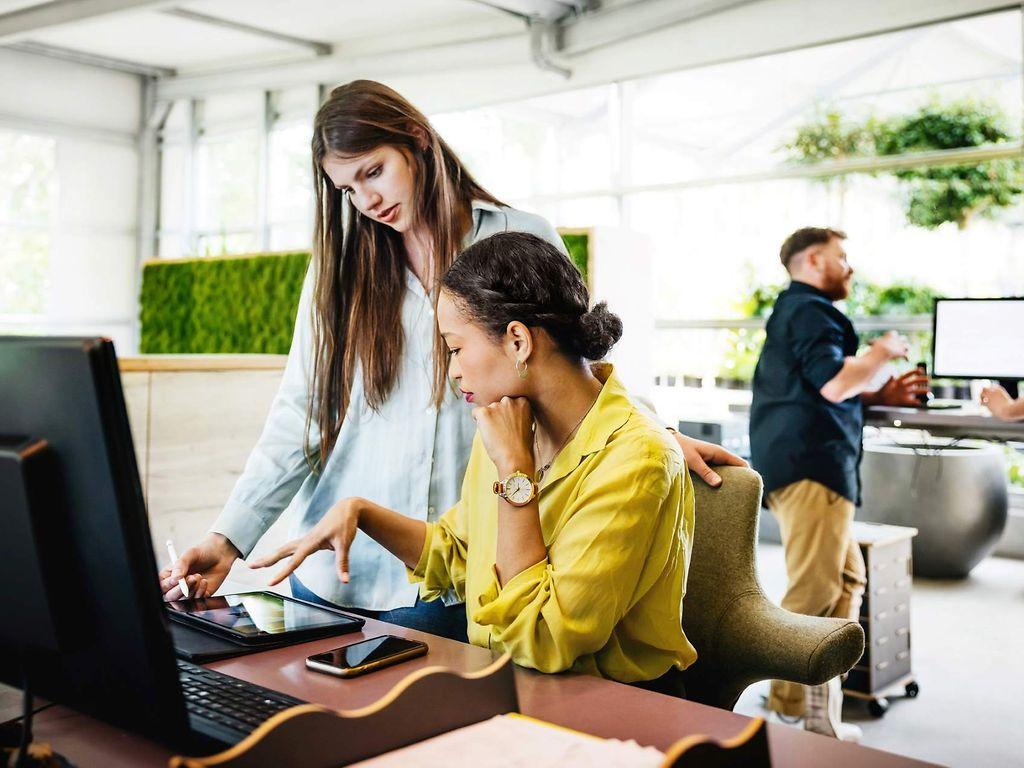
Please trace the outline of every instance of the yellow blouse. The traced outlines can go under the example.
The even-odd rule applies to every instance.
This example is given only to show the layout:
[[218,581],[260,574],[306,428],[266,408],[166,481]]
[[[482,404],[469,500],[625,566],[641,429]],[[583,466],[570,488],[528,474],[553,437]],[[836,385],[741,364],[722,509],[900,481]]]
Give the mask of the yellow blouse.
[[421,582],[421,598],[432,601],[452,587],[466,603],[470,643],[509,652],[517,664],[552,673],[569,669],[627,682],[656,679],[674,666],[682,670],[696,660],[696,652],[681,629],[682,605],[694,527],[694,492],[684,460],[671,434],[636,409],[609,364],[594,369],[604,383],[597,401],[570,442],[561,451],[543,481],[539,497],[540,519],[548,557],[511,578],[502,588],[496,574],[497,499],[492,490],[497,471],[477,434],[462,486],[461,500],[436,523],[428,523],[425,545],[409,580]]

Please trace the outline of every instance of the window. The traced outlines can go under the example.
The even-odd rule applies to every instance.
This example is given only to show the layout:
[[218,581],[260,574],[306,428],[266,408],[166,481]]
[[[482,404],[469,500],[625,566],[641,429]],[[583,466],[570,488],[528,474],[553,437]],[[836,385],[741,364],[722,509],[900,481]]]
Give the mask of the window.
[[161,133],[160,219],[158,253],[161,257],[220,255],[270,250],[309,249],[311,240],[313,202],[310,163],[311,126],[317,106],[318,88],[314,86],[271,92],[222,95],[195,102],[179,101],[173,107]]
[[270,135],[269,146],[269,176],[268,203],[269,249],[274,251],[309,248],[311,244],[313,200],[311,160],[312,117],[275,126]]
[[5,245],[0,251],[0,316],[42,316],[48,310],[50,282],[50,256],[52,241],[51,229],[56,201],[56,143],[53,139],[0,130],[0,241]]

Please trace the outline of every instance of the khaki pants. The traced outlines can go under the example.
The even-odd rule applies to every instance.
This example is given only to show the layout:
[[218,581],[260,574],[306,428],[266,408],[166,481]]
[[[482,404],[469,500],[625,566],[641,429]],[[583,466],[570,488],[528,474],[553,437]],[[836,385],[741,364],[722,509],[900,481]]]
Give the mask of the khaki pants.
[[[866,582],[864,562],[859,547],[851,535],[851,525],[854,515],[854,504],[821,484],[811,480],[802,480],[774,491],[767,496],[768,506],[778,520],[785,552],[788,586],[781,603],[783,608],[803,615],[857,619]],[[805,687],[800,684],[776,680],[772,684],[767,706],[771,710],[790,716],[802,716],[805,708]]]

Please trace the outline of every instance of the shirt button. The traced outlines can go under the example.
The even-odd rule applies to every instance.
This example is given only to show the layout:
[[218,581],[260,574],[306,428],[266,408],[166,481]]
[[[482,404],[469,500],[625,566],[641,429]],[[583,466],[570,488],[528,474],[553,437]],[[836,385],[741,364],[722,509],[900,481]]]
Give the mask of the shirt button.
[[430,506],[429,508],[428,506],[428,518],[432,518],[434,517],[436,512],[436,508],[434,506]]

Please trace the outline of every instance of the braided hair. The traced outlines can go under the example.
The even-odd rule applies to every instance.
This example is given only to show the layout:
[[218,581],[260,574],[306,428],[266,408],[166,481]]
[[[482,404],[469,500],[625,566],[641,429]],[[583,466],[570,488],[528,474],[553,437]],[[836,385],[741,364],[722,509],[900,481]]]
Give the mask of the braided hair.
[[529,233],[503,232],[479,241],[461,253],[443,277],[442,284],[472,321],[484,328],[496,339],[503,338],[509,322],[518,321],[530,328],[543,328],[555,342],[562,353],[570,357],[589,360],[602,360],[622,335],[622,322],[602,301],[590,309],[588,291],[578,271],[569,259],[548,241]]

